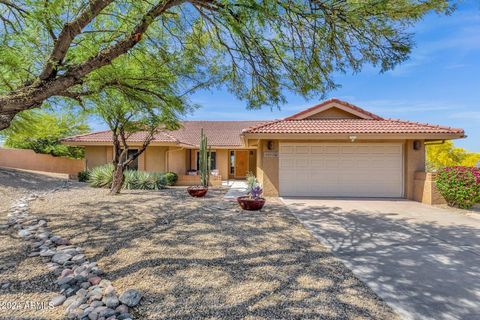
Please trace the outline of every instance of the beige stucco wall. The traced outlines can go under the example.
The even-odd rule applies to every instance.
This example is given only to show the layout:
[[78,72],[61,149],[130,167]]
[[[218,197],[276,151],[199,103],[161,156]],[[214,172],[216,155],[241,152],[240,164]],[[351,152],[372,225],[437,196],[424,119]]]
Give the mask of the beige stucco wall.
[[229,160],[229,151],[225,149],[219,149],[215,151],[217,152],[216,158],[217,157],[216,162],[217,160],[217,168],[219,171],[220,176],[225,179],[227,179],[229,170],[228,166]]
[[[188,162],[190,158],[187,156],[191,149],[184,149],[186,148],[159,146],[150,146],[138,157],[138,169],[143,171],[156,172],[172,171],[183,176],[190,167],[195,168],[195,150],[193,150],[190,165]],[[113,158],[113,147],[107,146],[87,146],[85,149],[85,156],[88,169],[111,162]],[[228,150],[224,149],[212,150],[217,152],[217,167],[222,177],[228,177]]]
[[56,157],[49,155],[36,153],[32,150],[24,149],[16,149],[0,148],[0,167],[7,167],[20,169],[40,171],[56,173],[63,173],[76,176],[78,172],[84,170],[84,161],[79,159],[71,159],[63,157]]
[[171,171],[176,173],[179,175],[185,175],[187,170],[187,149],[176,147],[169,147],[168,151],[167,152],[167,162],[166,171]]
[[[144,153],[143,161],[144,170],[151,172],[162,172],[166,171],[165,168],[166,156],[166,152],[168,149],[168,147],[152,146],[146,149]],[[140,159],[139,161],[139,167],[140,165]]]
[[446,204],[445,200],[437,190],[435,183],[435,175],[432,173],[428,173],[421,171],[415,173],[414,180],[414,194],[413,199],[416,201],[431,205],[440,204]]
[[338,108],[333,107],[322,112],[313,115],[307,118],[312,119],[355,119],[359,117],[349,112],[347,112]]
[[[146,151],[138,157],[138,169],[143,171],[160,172],[164,171],[165,165],[165,152],[168,147],[159,147],[151,146],[147,147]],[[107,146],[86,146],[85,149],[85,156],[87,167],[88,169],[111,162],[113,158],[113,147]]]
[[259,145],[257,149],[257,166],[256,170],[257,178],[259,182],[263,187],[265,196],[279,196],[279,162],[278,157],[264,157],[264,151],[278,152],[279,148],[279,140],[272,140],[272,149],[268,150],[267,146],[268,140],[260,140]]
[[414,150],[413,145],[415,140],[406,140],[404,144],[404,148],[405,168],[404,167],[405,173],[404,179],[405,191],[405,198],[412,200],[414,199],[415,179],[415,172],[425,170],[425,148],[424,141],[420,141],[421,148],[418,150]]
[[[258,149],[257,150],[257,176],[264,189],[264,194],[267,196],[278,196],[279,192],[279,166],[278,157],[265,157],[263,152],[267,150],[267,140],[260,140]],[[404,146],[404,196],[408,199],[414,199],[414,188],[415,184],[414,177],[416,171],[423,171],[425,167],[425,147],[422,140],[420,150],[413,150],[413,140],[403,140],[395,142],[403,142]],[[282,140],[270,140],[273,142],[272,149],[267,151],[277,152],[279,151],[279,143]],[[360,141],[358,142],[390,143],[395,141],[390,140],[386,141],[370,140],[368,141]],[[327,142],[321,140],[310,141],[306,140],[299,140],[298,142]],[[334,141],[330,140],[328,142],[346,142],[344,141]],[[288,142],[296,142],[291,140]]]
[[87,169],[91,169],[98,166],[108,163],[112,160],[112,147],[102,146],[86,146],[85,149],[85,155],[86,165]]

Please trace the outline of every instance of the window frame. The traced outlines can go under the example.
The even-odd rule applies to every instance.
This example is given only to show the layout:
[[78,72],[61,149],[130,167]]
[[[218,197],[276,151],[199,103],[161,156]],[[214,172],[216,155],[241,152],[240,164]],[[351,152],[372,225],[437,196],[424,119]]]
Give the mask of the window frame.
[[[217,162],[216,151],[211,151],[211,170],[217,170]],[[197,150],[195,154],[196,156],[196,162],[195,160],[196,168],[197,172],[199,169],[199,150]]]

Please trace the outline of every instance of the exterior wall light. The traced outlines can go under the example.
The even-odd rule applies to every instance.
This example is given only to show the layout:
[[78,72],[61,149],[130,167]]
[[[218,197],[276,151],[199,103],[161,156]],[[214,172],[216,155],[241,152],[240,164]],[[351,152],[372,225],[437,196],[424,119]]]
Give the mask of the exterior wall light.
[[268,150],[272,150],[273,148],[273,141],[271,140],[270,139],[267,143],[267,148]]
[[358,136],[353,135],[351,136],[349,136],[349,138],[352,143],[356,141],[357,137]]

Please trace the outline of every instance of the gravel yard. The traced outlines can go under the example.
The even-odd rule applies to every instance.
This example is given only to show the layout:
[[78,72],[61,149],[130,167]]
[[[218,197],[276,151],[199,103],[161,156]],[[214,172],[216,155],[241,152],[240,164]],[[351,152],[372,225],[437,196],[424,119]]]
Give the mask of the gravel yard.
[[[57,294],[57,289],[50,284],[57,278],[49,272],[39,257],[28,257],[30,250],[24,241],[18,237],[15,231],[2,228],[0,230],[0,319],[63,319],[63,310],[48,308],[48,301]],[[59,179],[57,175],[41,175],[28,172],[12,170],[0,168],[0,225],[3,226],[6,221],[6,211],[13,201],[31,192],[41,192],[54,189],[65,184],[65,180]]]
[[[184,188],[174,188],[158,191],[124,191],[119,196],[108,196],[106,190],[93,189],[74,182],[71,188],[59,190],[31,203],[32,213],[46,219],[54,232],[84,249],[89,260],[98,262],[99,267],[105,271],[105,276],[121,292],[128,288],[137,288],[145,294],[141,304],[131,312],[136,319],[184,319],[207,318],[211,319],[232,318],[257,319],[266,318],[285,319],[302,318],[345,319],[397,319],[393,311],[313,238],[285,207],[274,199],[269,199],[265,211],[260,213],[240,212],[236,203],[222,200],[226,189],[211,189],[206,199],[189,198]],[[48,285],[54,278],[38,258],[25,256],[29,253],[12,231],[2,230],[1,237],[0,265],[16,264],[0,271],[0,282],[10,281],[11,287],[0,291],[0,301],[32,300],[48,302],[57,292],[57,288]],[[49,189],[64,184],[64,181],[18,172],[15,179],[0,168],[0,191],[2,195],[1,220],[5,219],[4,208],[8,208],[8,203],[20,194],[36,188]],[[1,316],[42,319],[61,319],[63,312],[58,308],[44,310],[0,311]]]

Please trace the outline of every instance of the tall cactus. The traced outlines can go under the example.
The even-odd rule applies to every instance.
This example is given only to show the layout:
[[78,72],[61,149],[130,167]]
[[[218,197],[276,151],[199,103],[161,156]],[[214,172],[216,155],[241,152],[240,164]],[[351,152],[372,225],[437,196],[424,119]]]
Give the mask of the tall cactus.
[[208,146],[208,139],[201,128],[201,135],[199,151],[199,163],[200,181],[202,186],[208,187],[209,183],[210,174],[211,168],[211,147]]

